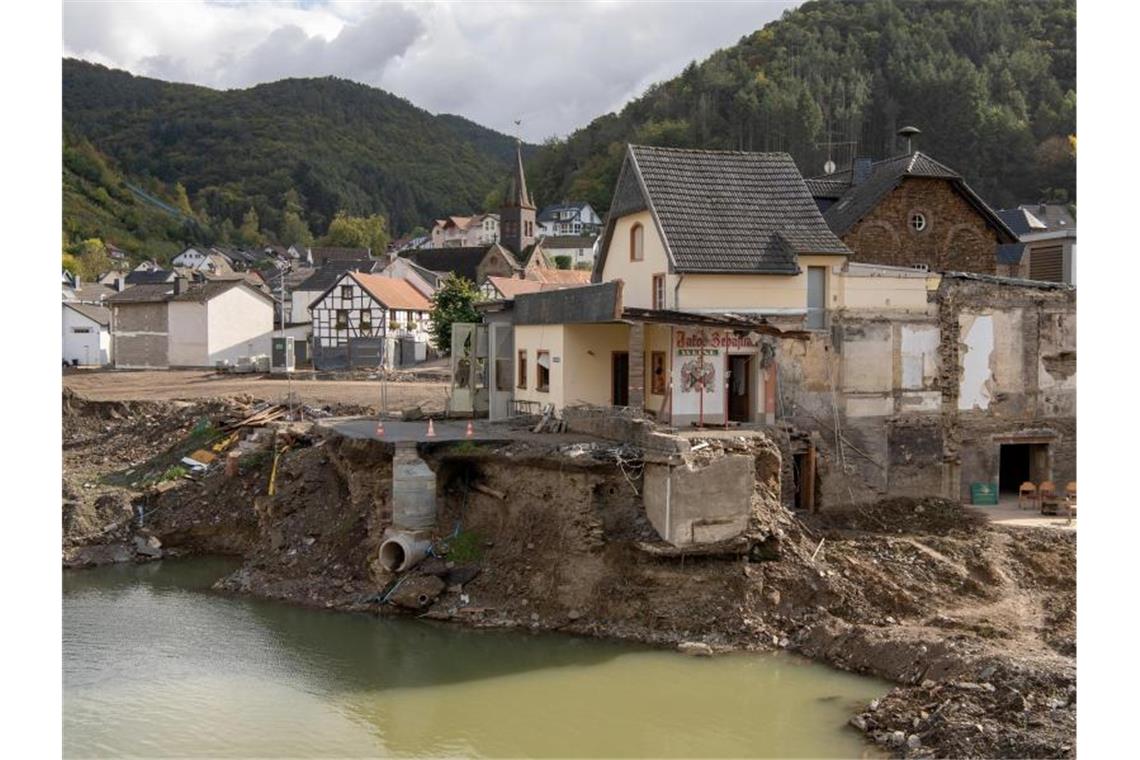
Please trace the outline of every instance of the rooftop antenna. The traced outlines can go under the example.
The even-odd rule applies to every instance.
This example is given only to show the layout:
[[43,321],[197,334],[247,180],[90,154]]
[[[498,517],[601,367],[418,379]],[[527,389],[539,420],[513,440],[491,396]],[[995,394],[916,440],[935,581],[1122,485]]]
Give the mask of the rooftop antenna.
[[515,119],[514,123],[516,127],[516,140],[521,143],[521,127],[522,119]]
[[906,154],[912,154],[912,138],[922,133],[917,127],[911,126],[905,126],[898,130],[897,135],[905,139],[906,141]]

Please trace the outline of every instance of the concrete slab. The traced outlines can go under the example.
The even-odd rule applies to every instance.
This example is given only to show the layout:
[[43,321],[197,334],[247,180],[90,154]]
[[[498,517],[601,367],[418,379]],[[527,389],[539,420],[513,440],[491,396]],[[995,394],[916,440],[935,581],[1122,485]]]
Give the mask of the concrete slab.
[[501,429],[491,430],[487,421],[473,420],[474,434],[470,439],[466,435],[467,421],[459,420],[433,421],[435,437],[427,437],[428,425],[426,420],[414,421],[384,420],[384,436],[377,435],[377,418],[357,418],[326,421],[323,425],[346,437],[357,439],[373,439],[391,442],[450,442],[466,440],[491,441],[502,441],[508,439]]
[[1070,523],[1066,517],[1043,515],[1036,509],[1027,507],[1019,510],[1016,498],[1003,497],[996,506],[977,506],[969,505],[968,507],[984,515],[994,524],[1018,527],[1042,527],[1061,530],[1076,530],[1077,521],[1075,517]]

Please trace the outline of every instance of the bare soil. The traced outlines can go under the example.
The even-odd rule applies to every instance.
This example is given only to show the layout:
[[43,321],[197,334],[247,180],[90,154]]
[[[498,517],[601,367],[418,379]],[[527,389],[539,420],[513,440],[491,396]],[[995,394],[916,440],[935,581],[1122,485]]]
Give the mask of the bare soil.
[[[666,556],[641,507],[639,473],[626,450],[618,466],[612,447],[566,443],[564,435],[494,445],[466,443],[421,448],[437,475],[442,506],[434,549],[439,555],[399,578],[385,573],[375,560],[382,533],[391,522],[391,446],[381,441],[349,440],[294,423],[278,426],[276,434],[291,445],[277,462],[274,495],[268,495],[273,460],[250,445],[237,478],[213,472],[141,488],[106,486],[107,475],[130,465],[145,470],[193,437],[205,418],[217,427],[235,413],[226,403],[91,402],[64,394],[64,562],[77,565],[139,558],[138,540],[159,542],[162,553],[222,552],[240,555],[246,561],[220,588],[311,605],[384,614],[410,613],[477,626],[512,626],[636,640],[671,646],[699,640],[714,650],[785,648],[851,671],[887,677],[898,685],[851,720],[871,740],[900,757],[1071,757],[1075,752],[1075,532],[991,526],[976,513],[944,499],[894,499],[801,518],[779,505],[779,454],[766,438],[711,440],[701,457],[750,452],[758,463],[749,540],[702,556]],[[403,610],[401,585],[441,594],[421,609]],[[91,531],[126,515],[127,519],[107,534]],[[145,516],[141,530],[130,518],[141,505]]]

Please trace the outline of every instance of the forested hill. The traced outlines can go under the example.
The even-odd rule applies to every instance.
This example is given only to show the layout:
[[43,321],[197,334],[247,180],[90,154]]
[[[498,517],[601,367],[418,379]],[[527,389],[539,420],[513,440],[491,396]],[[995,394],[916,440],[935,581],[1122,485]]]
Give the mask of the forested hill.
[[539,197],[587,198],[597,209],[607,209],[626,142],[685,147],[791,152],[806,177],[820,174],[829,152],[821,143],[833,143],[832,156],[842,168],[853,154],[883,158],[906,150],[894,134],[904,124],[922,129],[915,146],[959,171],[986,200],[999,207],[1046,198],[1075,202],[1076,18],[1074,0],[970,0],[935,2],[818,0],[803,5],[666,82],[654,86],[618,113],[602,116],[563,140],[546,144],[531,164],[532,186]]
[[515,139],[458,117],[436,116],[382,90],[334,78],[285,80],[241,90],[222,91],[146,78],[69,58],[63,62],[63,114],[65,131],[73,141],[85,140],[127,176],[140,183],[183,184],[196,216],[218,237],[239,226],[252,206],[267,239],[281,240],[286,208],[297,208],[313,235],[322,235],[338,210],[354,215],[385,214],[392,234],[400,234],[439,215],[480,211],[488,194],[505,181]]

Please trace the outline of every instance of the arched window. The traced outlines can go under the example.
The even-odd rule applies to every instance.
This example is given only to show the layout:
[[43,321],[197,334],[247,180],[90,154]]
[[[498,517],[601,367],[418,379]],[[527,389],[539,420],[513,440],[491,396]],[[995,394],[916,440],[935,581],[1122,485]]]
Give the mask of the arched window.
[[630,231],[630,261],[639,261],[643,260],[643,226],[639,223],[635,223]]

